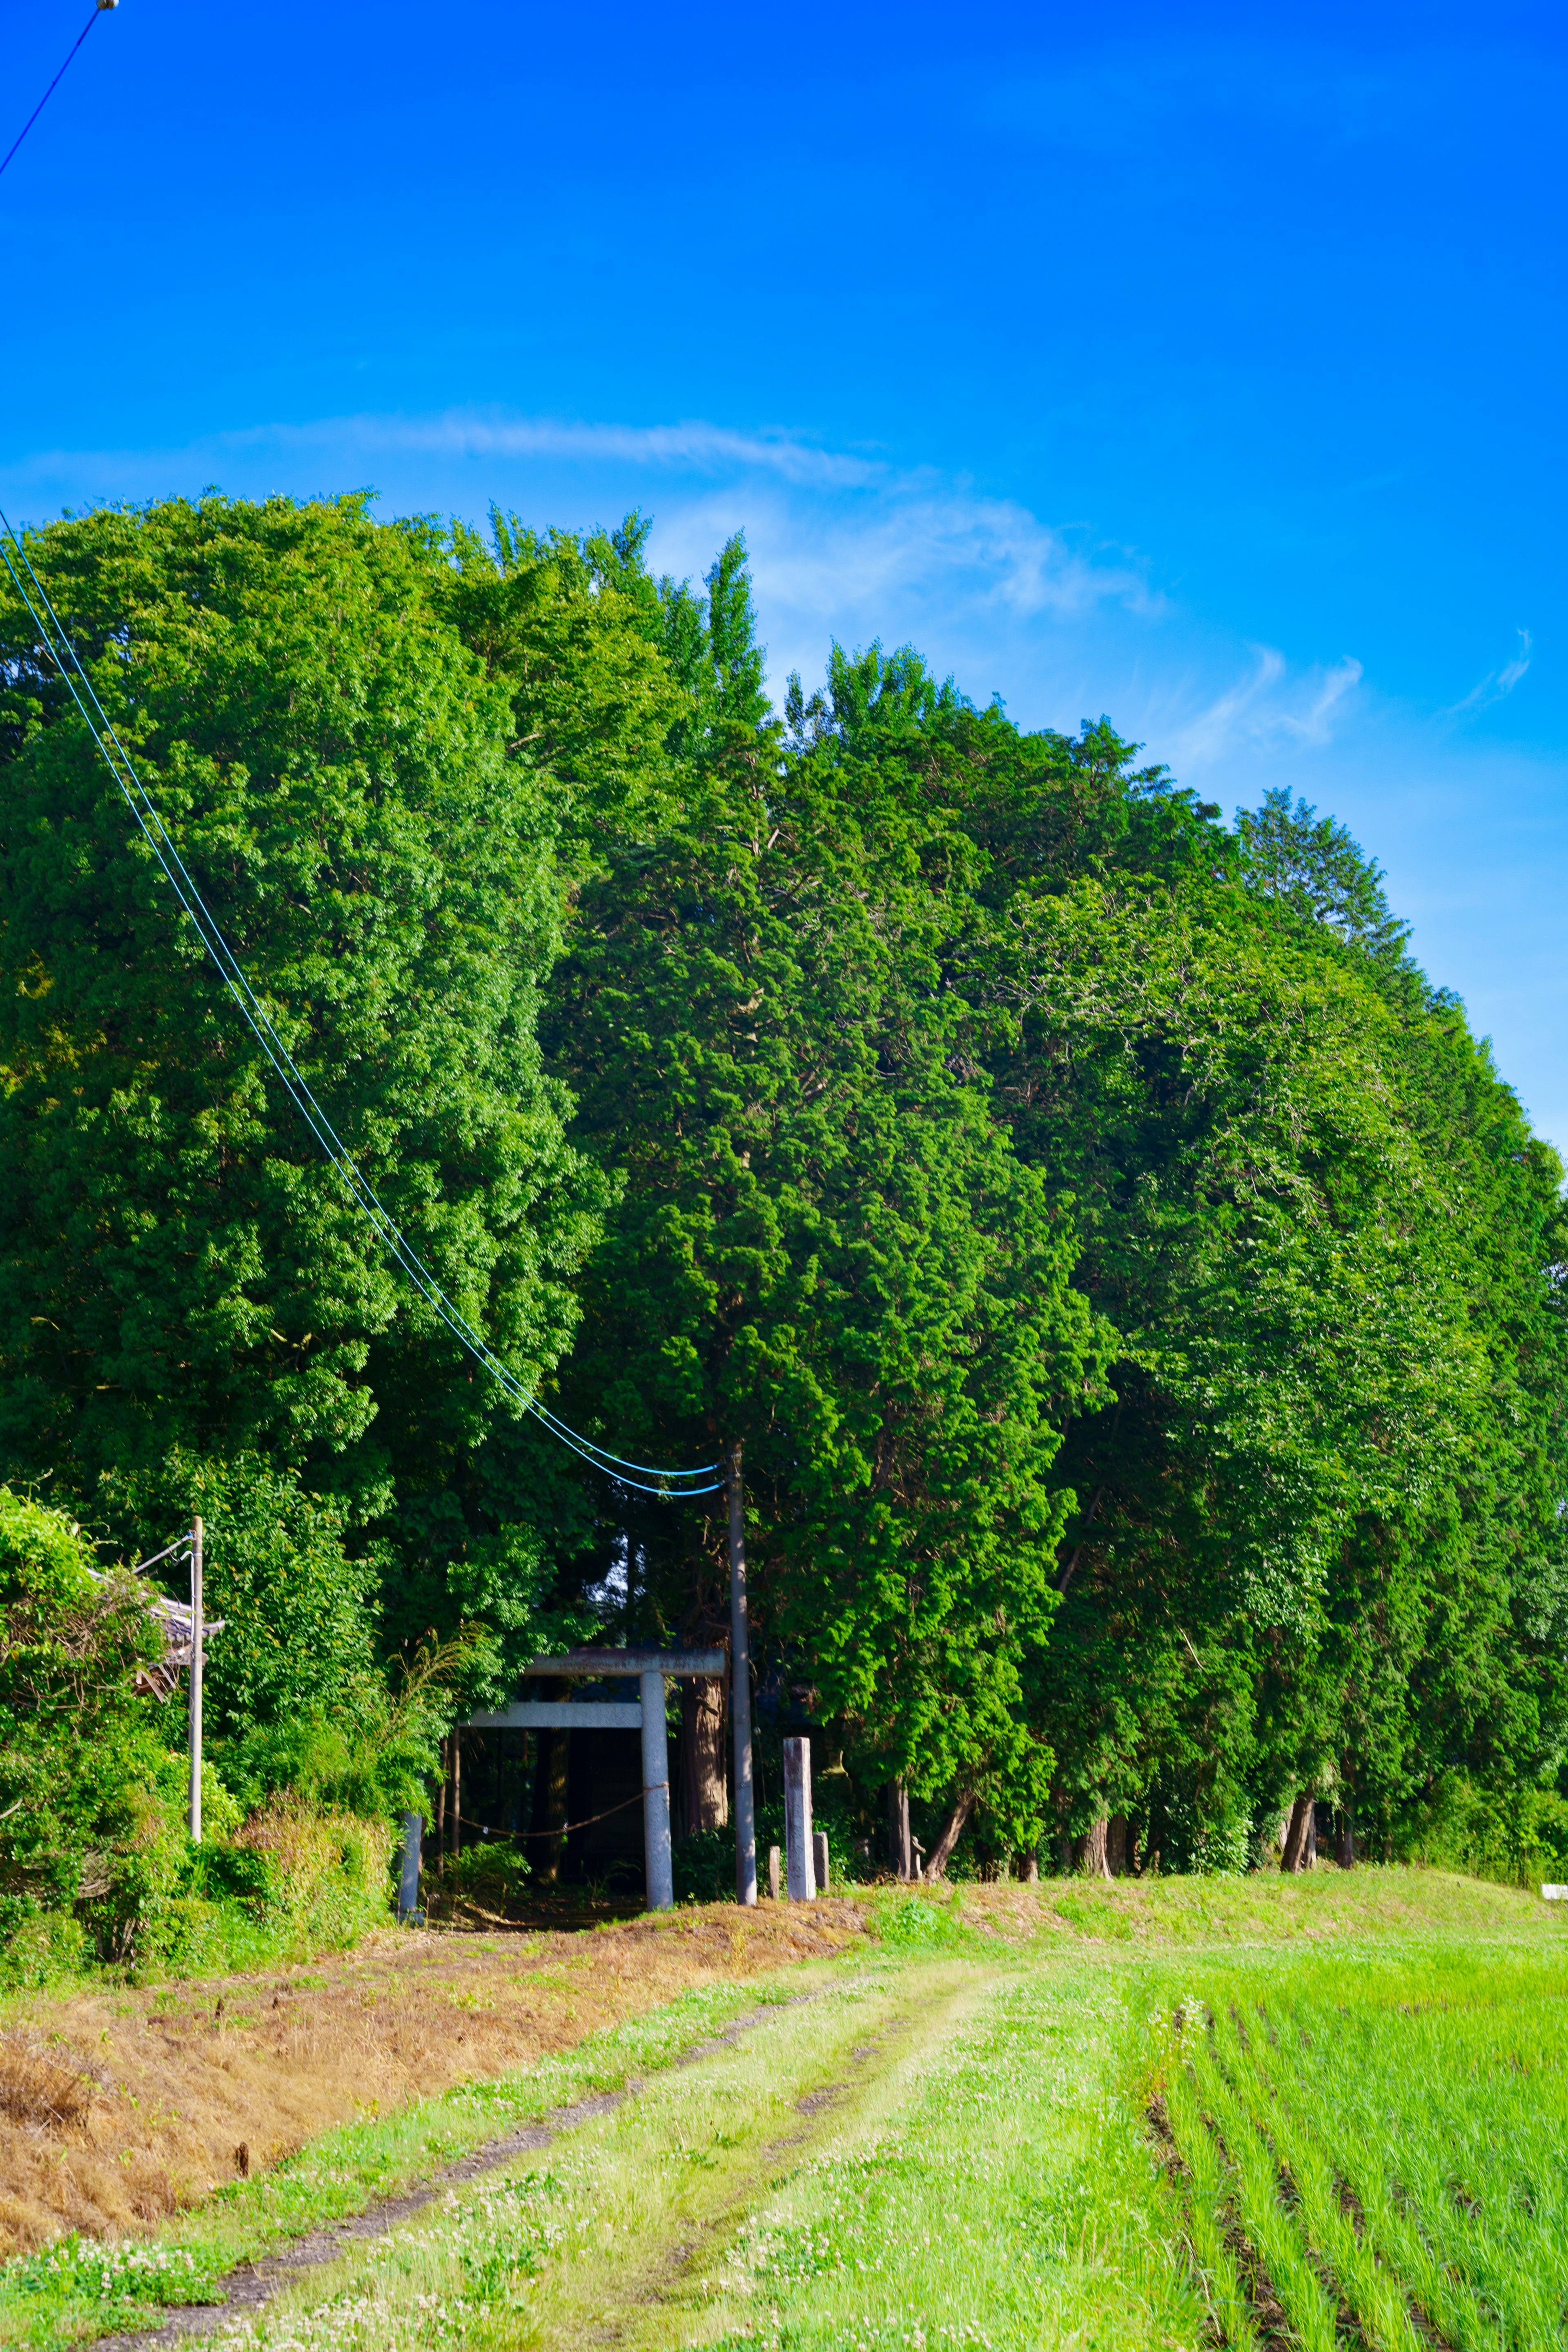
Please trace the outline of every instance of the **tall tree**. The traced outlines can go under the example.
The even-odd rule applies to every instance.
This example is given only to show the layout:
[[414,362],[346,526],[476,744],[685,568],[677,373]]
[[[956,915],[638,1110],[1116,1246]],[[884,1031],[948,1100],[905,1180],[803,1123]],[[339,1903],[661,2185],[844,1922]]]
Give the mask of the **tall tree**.
[[[32,537],[29,551],[200,889],[357,1164],[445,1287],[528,1381],[544,1380],[571,1342],[575,1276],[603,1189],[563,1133],[570,1102],[541,1068],[535,1034],[540,985],[559,945],[555,790],[548,764],[514,748],[514,700],[446,617],[450,551],[419,532],[375,525],[361,502],[249,504],[216,499],[68,520]],[[109,1470],[158,1534],[182,1458],[251,1448],[277,1469],[342,1496],[359,1545],[380,1538],[401,1570],[409,1630],[477,1608],[525,1623],[542,1575],[540,1529],[510,1474],[487,1483],[487,1465],[511,1443],[512,1412],[384,1253],[295,1116],[168,890],[14,596],[0,608],[4,1003],[0,1043],[0,1441],[16,1467],[51,1473],[101,1520],[98,1481]]]
[[[1014,1156],[984,1098],[954,1066],[963,1003],[944,988],[937,953],[968,847],[915,791],[895,790],[830,732],[786,761],[773,723],[759,717],[739,571],[721,560],[707,622],[718,688],[681,810],[653,841],[631,840],[582,896],[543,1030],[555,1066],[579,1097],[578,1132],[622,1188],[585,1275],[584,1323],[567,1393],[658,1458],[744,1441],[763,1642],[842,1724],[861,1769],[948,1801],[957,1827],[984,1802],[1005,1842],[1037,1836],[1051,1759],[1031,1717],[1029,1680],[1045,1641],[1057,1548],[1071,1501],[1051,1472],[1066,1413],[1097,1393],[1106,1337],[1070,1284],[1074,1227]],[[628,1554],[647,1619],[681,1619],[718,1583],[722,1540],[720,1515],[689,1536],[627,1504]],[[866,685],[880,727],[898,734],[938,690],[918,664],[901,663]]]

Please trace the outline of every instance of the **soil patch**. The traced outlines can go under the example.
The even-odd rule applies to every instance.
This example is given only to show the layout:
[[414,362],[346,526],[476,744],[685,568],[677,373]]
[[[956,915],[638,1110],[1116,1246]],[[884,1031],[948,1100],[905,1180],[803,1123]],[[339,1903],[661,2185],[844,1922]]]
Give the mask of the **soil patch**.
[[[193,2337],[211,2335],[232,2321],[263,2306],[305,2272],[334,2262],[358,2243],[386,2236],[447,2191],[500,2168],[519,2155],[548,2147],[559,2135],[614,2111],[645,2086],[635,2079],[620,2090],[595,2095],[557,2109],[540,2124],[523,2126],[478,2148],[407,2191],[374,2202],[363,2212],[295,2242],[260,2262],[239,2263],[219,2282],[223,2301],[176,2309],[146,2329],[98,2339],[98,2352],[147,2352]],[[731,2021],[725,2030],[669,2062],[676,2067],[689,2067],[739,2040],[768,2012],[759,2009]],[[818,1996],[808,1993],[795,1998],[808,2000]]]
[[143,1989],[117,1988],[27,2002],[25,2019],[0,2032],[0,2254],[30,2250],[73,2228],[88,2234],[135,2234],[234,2179],[270,2168],[326,2128],[445,2091],[458,2082],[505,2075],[714,1979],[742,1979],[802,1958],[829,1956],[865,1930],[859,1906],[827,1897],[811,1906],[700,1906],[583,1932],[476,1936],[436,1930],[377,1933],[352,1953],[239,1977]]

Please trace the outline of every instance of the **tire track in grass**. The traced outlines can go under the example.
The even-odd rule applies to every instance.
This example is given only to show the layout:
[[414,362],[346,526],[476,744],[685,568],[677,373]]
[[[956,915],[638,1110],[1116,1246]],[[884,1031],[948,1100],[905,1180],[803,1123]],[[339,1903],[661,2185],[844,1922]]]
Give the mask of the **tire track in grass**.
[[1205,2307],[1173,2241],[1178,2214],[1170,2182],[1142,2136],[1142,2100],[1129,2059],[1142,2028],[1129,2013],[1126,1984],[1102,1969],[1073,1965],[989,1971],[969,2010],[942,2035],[908,2052],[823,2150],[742,2221],[725,2260],[692,2284],[684,2333],[638,2338],[638,2352],[697,2346],[715,2352],[1036,2352],[1054,2343],[1105,2352],[1193,2347],[1203,2339]]
[[[742,2019],[687,2054],[686,2088],[673,2065],[601,2105],[587,2140],[549,2165],[531,2164],[527,2147],[509,2168],[440,2191],[441,2205],[384,2242],[352,2245],[330,2272],[314,2267],[291,2282],[272,2307],[213,2315],[234,2347],[309,2352],[384,2352],[389,2343],[423,2351],[645,2342],[649,2326],[662,2344],[666,2313],[684,2309],[680,2282],[712,2231],[729,2232],[748,2197],[801,2160],[792,2153],[781,2167],[768,2148],[782,2112],[807,2108],[807,2135],[815,2137],[837,2119],[826,2110],[814,2133],[808,2111],[816,2091],[857,2086],[836,2079],[856,2042],[870,2062],[900,2020],[925,2031],[954,1970],[907,1966],[879,1972],[870,1969]],[[877,2011],[878,2041],[866,2043],[867,2005]],[[807,1997],[824,2002],[811,2018],[791,2016]],[[140,2336],[127,2352],[155,2340]]]
[[[369,2242],[383,2240],[450,2192],[501,2169],[521,2156],[547,2148],[562,2137],[616,2110],[646,2091],[654,2077],[633,2077],[619,2089],[592,2095],[551,2111],[544,2118],[487,2142],[412,2189],[372,2202],[364,2210],[293,2242],[259,2261],[238,2263],[216,2283],[223,2301],[187,2305],[150,2323],[148,2327],[95,2338],[97,2352],[146,2352],[213,2334],[243,2315],[260,2313],[286,2289]],[[826,1989],[816,1989],[746,2012],[716,2033],[668,2060],[660,2074],[692,2067],[738,2042],[774,2012],[821,1999]]]

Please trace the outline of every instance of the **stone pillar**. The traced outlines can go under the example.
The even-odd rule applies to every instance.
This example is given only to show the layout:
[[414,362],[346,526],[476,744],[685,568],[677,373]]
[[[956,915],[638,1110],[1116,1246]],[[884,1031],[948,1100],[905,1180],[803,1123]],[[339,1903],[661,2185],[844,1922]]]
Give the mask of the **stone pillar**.
[[809,1738],[786,1738],[784,1743],[787,1887],[791,1901],[815,1900],[816,1890],[812,1822]]
[[644,1803],[647,1903],[650,1911],[672,1908],[674,1900],[671,1855],[671,1831],[664,1675],[655,1669],[639,1675]]
[[423,1816],[411,1811],[403,1814],[403,1834],[396,1915],[401,1923],[417,1915],[422,1852]]

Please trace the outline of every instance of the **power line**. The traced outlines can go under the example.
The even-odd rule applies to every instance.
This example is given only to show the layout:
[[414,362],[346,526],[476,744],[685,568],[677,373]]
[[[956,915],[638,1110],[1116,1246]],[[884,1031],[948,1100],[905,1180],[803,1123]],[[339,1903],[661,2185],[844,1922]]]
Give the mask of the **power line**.
[[96,22],[99,15],[118,5],[120,0],[97,0],[94,13],[88,19],[75,43],[0,164],[0,173],[4,173],[36,121]]
[[[0,509],[0,556],[37,629],[161,869],[290,1098],[367,1223],[435,1312],[508,1395],[585,1461],[619,1483],[656,1496],[695,1495],[719,1491],[724,1483],[721,1463],[671,1471],[616,1455],[570,1426],[530,1393],[442,1289],[362,1173],[317,1100],[210,911],[96,694],[90,679],[20,540]],[[11,555],[14,549],[37,593],[36,604]]]

